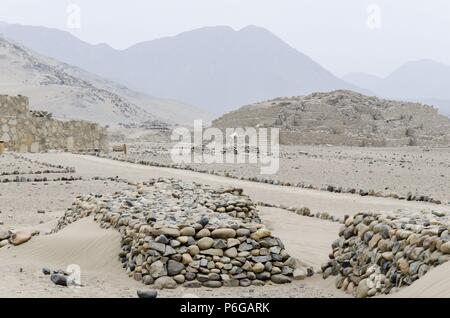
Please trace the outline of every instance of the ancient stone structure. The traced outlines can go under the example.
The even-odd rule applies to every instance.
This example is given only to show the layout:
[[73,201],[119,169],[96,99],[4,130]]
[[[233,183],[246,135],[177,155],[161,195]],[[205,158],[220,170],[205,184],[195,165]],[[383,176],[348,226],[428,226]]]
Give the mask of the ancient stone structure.
[[242,107],[213,121],[213,126],[223,129],[241,127],[273,127],[280,128],[280,143],[289,145],[298,144],[324,144],[354,146],[417,146],[450,145],[450,119],[442,115],[433,107],[417,103],[388,100],[364,95],[350,91],[339,90],[334,92],[324,93],[314,93],[307,96],[279,98]]
[[91,216],[104,228],[116,228],[122,235],[122,250],[118,256],[123,266],[131,277],[148,285],[154,284],[156,288],[174,288],[181,284],[187,287],[210,287],[263,285],[269,281],[279,284],[289,283],[293,279],[302,279],[312,274],[312,269],[289,255],[280,239],[276,237],[262,224],[254,204],[239,188],[215,189],[197,183],[191,184],[172,179],[154,179],[121,192],[106,196],[94,194],[78,197],[71,207],[59,221],[55,232],[82,218]]
[[54,149],[58,150],[79,151],[84,150],[105,149],[107,146],[105,129],[96,124],[83,121],[61,121],[53,119],[49,114],[42,112],[32,112],[29,108],[28,98],[23,96],[14,96],[0,95],[0,140],[4,141],[5,147],[11,150],[23,152],[34,152],[45,151]]
[[339,232],[339,237],[332,245],[332,251],[329,256],[330,260],[322,266],[323,277],[326,278],[331,275],[336,275],[336,287],[353,294],[358,297],[368,297],[380,294],[386,294],[396,288],[410,285],[434,267],[442,264],[450,259],[450,226],[449,217],[443,213],[423,211],[417,214],[412,214],[408,211],[398,211],[387,215],[379,214],[361,213],[347,219]]

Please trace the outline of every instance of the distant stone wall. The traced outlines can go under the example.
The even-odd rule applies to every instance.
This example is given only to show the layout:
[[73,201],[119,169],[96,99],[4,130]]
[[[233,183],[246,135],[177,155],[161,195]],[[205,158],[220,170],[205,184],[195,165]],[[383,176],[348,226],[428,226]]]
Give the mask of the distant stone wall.
[[0,95],[0,140],[4,141],[7,148],[11,150],[23,152],[35,152],[51,150],[60,150],[77,151],[99,149],[106,149],[107,146],[105,129],[96,124],[83,121],[61,121],[44,117],[36,117],[30,112],[28,98],[21,96],[14,96]]

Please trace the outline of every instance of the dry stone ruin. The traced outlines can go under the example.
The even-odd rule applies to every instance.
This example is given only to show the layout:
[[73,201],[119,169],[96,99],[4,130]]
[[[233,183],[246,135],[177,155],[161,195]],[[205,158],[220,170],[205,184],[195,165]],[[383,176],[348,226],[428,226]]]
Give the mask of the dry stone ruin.
[[213,122],[213,126],[223,129],[241,127],[273,127],[280,128],[280,143],[289,145],[298,144],[324,144],[354,146],[417,146],[450,145],[450,119],[438,113],[438,110],[430,106],[417,103],[388,100],[344,90],[339,90],[327,93],[314,93],[307,96],[279,98],[246,106],[224,115]]
[[23,152],[36,152],[45,151],[53,149],[60,150],[76,151],[100,149],[105,149],[107,145],[105,129],[96,124],[83,121],[60,121],[51,118],[51,114],[44,112],[31,111],[29,108],[29,102],[27,97],[21,96],[14,96],[0,95],[0,139],[9,150]]
[[444,213],[423,211],[414,215],[409,211],[397,211],[386,215],[382,214],[360,213],[347,219],[339,232],[339,238],[333,242],[329,261],[322,266],[323,277],[326,278],[331,275],[336,275],[336,287],[353,294],[358,297],[369,297],[381,294],[387,294],[397,288],[410,285],[433,268],[446,262],[450,259],[450,225],[448,216]]
[[180,285],[191,288],[204,286],[211,288],[221,287],[258,286],[271,282],[277,284],[289,283],[294,279],[301,279],[312,274],[312,269],[289,255],[280,239],[274,236],[261,222],[255,205],[248,196],[243,194],[242,189],[232,188],[223,188],[217,189],[197,183],[187,183],[173,179],[155,179],[133,186],[128,190],[105,196],[97,194],[79,196],[58,223],[55,232],[84,217],[92,217],[104,228],[114,228],[120,232],[122,249],[118,256],[123,266],[131,277],[148,285],[154,284],[157,289],[174,288]]

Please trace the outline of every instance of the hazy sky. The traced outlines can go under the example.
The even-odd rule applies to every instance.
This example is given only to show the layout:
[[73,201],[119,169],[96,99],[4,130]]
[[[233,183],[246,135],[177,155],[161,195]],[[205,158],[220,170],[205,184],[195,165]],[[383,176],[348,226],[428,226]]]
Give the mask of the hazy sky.
[[[348,72],[361,71],[384,76],[403,63],[412,60],[427,58],[450,64],[450,0],[340,0],[137,0],[0,0],[0,21],[34,25],[41,25],[63,29],[90,43],[107,43],[116,48],[125,48],[135,43],[156,38],[175,34],[203,26],[228,25],[238,29],[250,24],[265,27],[291,45],[309,56],[337,75],[342,75]],[[67,10],[69,4],[76,4],[80,9],[80,29],[67,28],[68,15]]]

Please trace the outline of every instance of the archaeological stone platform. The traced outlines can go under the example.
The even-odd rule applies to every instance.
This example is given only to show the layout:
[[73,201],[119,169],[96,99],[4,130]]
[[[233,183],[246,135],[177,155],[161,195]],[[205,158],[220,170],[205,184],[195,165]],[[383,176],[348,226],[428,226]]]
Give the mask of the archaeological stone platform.
[[71,120],[69,121],[62,121],[51,118],[47,113],[46,116],[40,116],[38,112],[30,110],[28,98],[23,96],[16,96],[0,95],[0,138],[6,148],[13,151],[26,152],[35,152],[51,150],[56,150],[79,151],[84,150],[105,149],[107,146],[105,129],[97,124],[84,121]]

